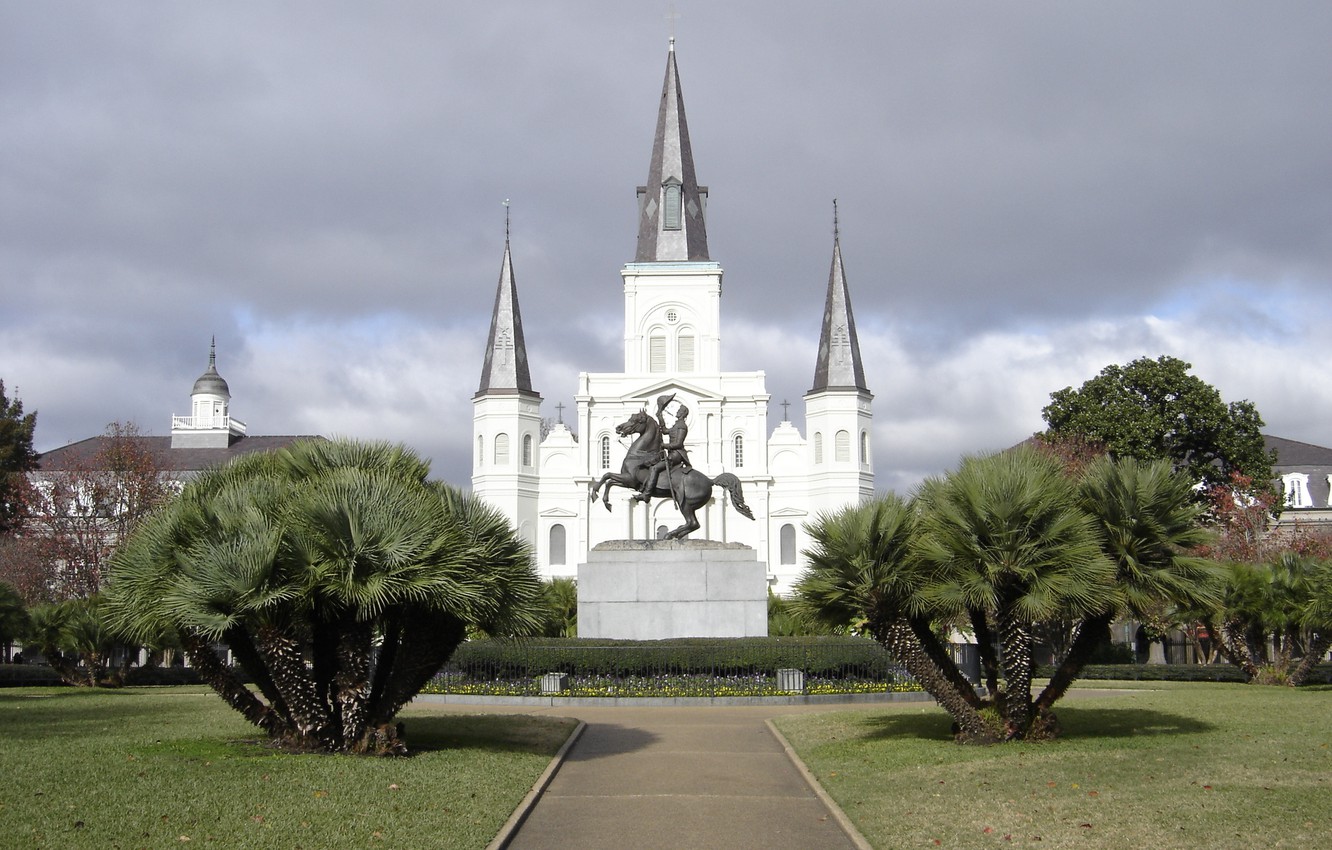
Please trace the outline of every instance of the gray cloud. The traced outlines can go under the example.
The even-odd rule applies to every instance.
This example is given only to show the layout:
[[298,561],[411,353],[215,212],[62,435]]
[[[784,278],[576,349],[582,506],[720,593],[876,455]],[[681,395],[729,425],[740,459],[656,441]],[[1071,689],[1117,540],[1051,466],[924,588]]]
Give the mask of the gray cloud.
[[[185,404],[214,332],[237,412],[257,433],[348,433],[411,441],[454,481],[468,478],[467,423],[501,254],[504,198],[512,198],[514,257],[536,383],[550,404],[571,402],[577,372],[619,368],[620,266],[632,256],[635,185],[644,181],[668,27],[657,10],[606,1],[573,5],[403,3],[386,9],[355,3],[226,4],[4,4],[0,18],[0,376],[38,411],[41,448],[93,434],[109,419],[132,419],[161,434]],[[1204,3],[946,5],[743,3],[685,5],[677,25],[681,74],[700,179],[708,185],[711,253],[725,266],[725,368],[767,370],[774,425],[787,398],[799,423],[831,248],[831,198],[839,198],[844,253],[873,392],[880,485],[905,487],[965,452],[1005,446],[1035,429],[1049,391],[1087,379],[1107,363],[1170,352],[1189,360],[1229,398],[1252,397],[1275,433],[1324,443],[1332,392],[1318,361],[1332,259],[1332,113],[1323,105],[1332,77],[1332,7],[1316,2],[1257,7]]]

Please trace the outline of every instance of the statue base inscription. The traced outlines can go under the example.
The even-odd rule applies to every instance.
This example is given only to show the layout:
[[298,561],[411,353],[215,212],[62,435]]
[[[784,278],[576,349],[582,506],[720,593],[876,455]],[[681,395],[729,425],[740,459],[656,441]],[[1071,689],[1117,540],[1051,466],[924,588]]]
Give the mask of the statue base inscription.
[[746,637],[767,635],[767,587],[766,564],[758,561],[756,550],[741,544],[689,539],[683,540],[617,540],[600,543],[589,554],[587,562],[578,565],[578,636],[590,638],[649,640],[689,637]]

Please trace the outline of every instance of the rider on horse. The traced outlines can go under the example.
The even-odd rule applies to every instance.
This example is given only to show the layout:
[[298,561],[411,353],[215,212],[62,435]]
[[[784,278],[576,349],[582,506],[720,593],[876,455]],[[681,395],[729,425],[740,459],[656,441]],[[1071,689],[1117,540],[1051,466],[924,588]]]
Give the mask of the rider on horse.
[[675,423],[668,428],[664,419],[664,410],[673,399],[675,394],[658,396],[656,416],[662,432],[663,443],[662,458],[649,469],[643,484],[639,491],[633,498],[643,502],[649,501],[661,474],[667,473],[667,488],[671,487],[670,471],[674,468],[689,469],[689,460],[687,450],[684,445],[688,432],[686,421],[689,410],[683,403],[679,404]]

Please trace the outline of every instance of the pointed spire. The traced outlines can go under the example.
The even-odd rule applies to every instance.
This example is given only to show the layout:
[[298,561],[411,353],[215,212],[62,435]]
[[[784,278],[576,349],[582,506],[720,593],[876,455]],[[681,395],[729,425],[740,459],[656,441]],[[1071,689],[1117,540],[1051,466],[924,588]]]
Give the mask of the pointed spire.
[[834,238],[833,255],[813,386],[811,392],[834,389],[850,389],[868,391],[864,375],[851,303],[842,260],[836,199],[834,201]]
[[639,188],[639,227],[635,262],[704,261],[709,259],[704,219],[707,190],[697,184],[672,36],[670,45],[652,154],[646,186]]
[[504,201],[505,211],[505,245],[478,395],[490,392],[533,392],[530,377],[515,279],[513,274],[509,235],[509,200]]

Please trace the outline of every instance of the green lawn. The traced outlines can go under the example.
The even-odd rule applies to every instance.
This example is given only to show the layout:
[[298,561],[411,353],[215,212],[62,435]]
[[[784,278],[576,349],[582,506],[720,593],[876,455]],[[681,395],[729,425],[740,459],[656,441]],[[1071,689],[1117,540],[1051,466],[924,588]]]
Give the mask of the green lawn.
[[950,743],[948,715],[934,707],[904,706],[779,718],[777,725],[826,789],[876,848],[944,847],[1133,848],[1332,848],[1332,686],[1292,689],[1226,684],[1123,683],[1127,693],[1093,696],[1076,691],[1056,708],[1064,728],[1064,738],[1053,743],[968,747]]
[[480,848],[493,837],[573,729],[574,721],[516,716],[444,716],[436,706],[411,707],[403,715],[411,758],[380,758],[279,754],[255,742],[257,731],[209,691],[199,688],[130,689],[98,692],[55,688],[0,689],[0,847],[149,848],[200,846],[261,848],[394,847]]

